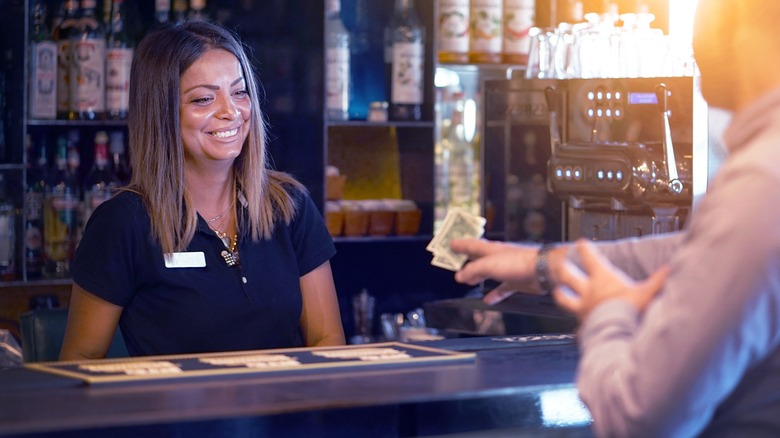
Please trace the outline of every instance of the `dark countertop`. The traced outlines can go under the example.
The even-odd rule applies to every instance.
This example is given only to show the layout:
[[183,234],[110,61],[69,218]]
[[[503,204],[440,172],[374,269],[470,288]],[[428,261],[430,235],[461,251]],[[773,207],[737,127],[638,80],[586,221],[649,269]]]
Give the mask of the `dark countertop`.
[[565,436],[590,436],[590,418],[578,398],[573,384],[578,352],[572,335],[546,335],[539,336],[460,338],[426,342],[418,345],[477,353],[474,362],[412,366],[385,366],[367,369],[347,369],[271,375],[246,375],[86,386],[79,380],[22,368],[0,370],[0,435],[123,436],[215,436],[370,436],[375,437],[453,435],[467,436],[479,430],[482,436],[517,436],[522,434]]
[[577,321],[574,316],[560,309],[551,297],[517,293],[495,305],[487,305],[482,301],[481,296],[440,300],[425,303],[424,310],[428,326],[452,333],[458,333],[476,336],[524,335],[542,333],[570,333],[576,330]]

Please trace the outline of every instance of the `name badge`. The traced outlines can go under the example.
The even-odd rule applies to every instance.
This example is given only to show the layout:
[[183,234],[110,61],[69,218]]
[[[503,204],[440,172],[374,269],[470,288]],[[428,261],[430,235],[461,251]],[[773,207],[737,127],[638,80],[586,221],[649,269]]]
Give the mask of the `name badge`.
[[206,266],[205,257],[204,252],[176,252],[174,253],[168,253],[164,255],[165,263],[166,268],[197,268]]

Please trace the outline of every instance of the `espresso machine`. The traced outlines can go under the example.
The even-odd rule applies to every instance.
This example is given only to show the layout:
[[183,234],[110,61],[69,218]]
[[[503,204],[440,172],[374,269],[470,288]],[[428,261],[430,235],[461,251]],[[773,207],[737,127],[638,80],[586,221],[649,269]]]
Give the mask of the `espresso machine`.
[[[558,241],[579,239],[604,240],[674,231],[682,228],[690,216],[695,199],[705,192],[707,182],[720,155],[717,136],[710,127],[710,110],[700,95],[697,76],[666,77],[561,79],[533,79],[515,78],[503,81],[488,81],[485,85],[485,152],[486,173],[492,177],[486,184],[485,200],[497,205],[503,204],[491,237],[515,241]],[[534,235],[527,216],[535,208],[545,221],[546,233]],[[534,156],[535,168],[528,167],[528,155]],[[537,141],[529,144],[529,131]],[[543,186],[539,184],[539,174],[544,176]]]
[[695,77],[664,77],[660,78],[615,78],[567,79],[546,88],[550,125],[550,157],[547,168],[547,189],[564,203],[563,240],[587,239],[606,240],[681,230],[690,215],[694,193],[694,150],[708,147],[706,125],[697,125],[694,121],[707,115],[707,106],[698,95]]

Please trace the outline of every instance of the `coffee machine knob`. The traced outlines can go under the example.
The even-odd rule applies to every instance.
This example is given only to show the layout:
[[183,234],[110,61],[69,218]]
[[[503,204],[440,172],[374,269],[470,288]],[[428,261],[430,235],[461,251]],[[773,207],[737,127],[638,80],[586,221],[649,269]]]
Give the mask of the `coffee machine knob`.
[[684,187],[682,182],[678,179],[674,179],[669,182],[669,189],[672,193],[677,195],[682,193]]

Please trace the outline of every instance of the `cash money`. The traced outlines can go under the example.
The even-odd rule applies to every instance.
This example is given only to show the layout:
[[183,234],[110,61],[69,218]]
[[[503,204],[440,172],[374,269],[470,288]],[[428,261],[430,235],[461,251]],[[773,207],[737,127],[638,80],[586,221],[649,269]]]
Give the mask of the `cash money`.
[[448,210],[441,228],[436,234],[426,248],[429,251],[433,253],[432,265],[453,271],[459,270],[465,263],[468,257],[463,254],[457,254],[450,249],[450,243],[453,239],[468,238],[480,238],[484,233],[485,219],[461,208],[454,208]]

